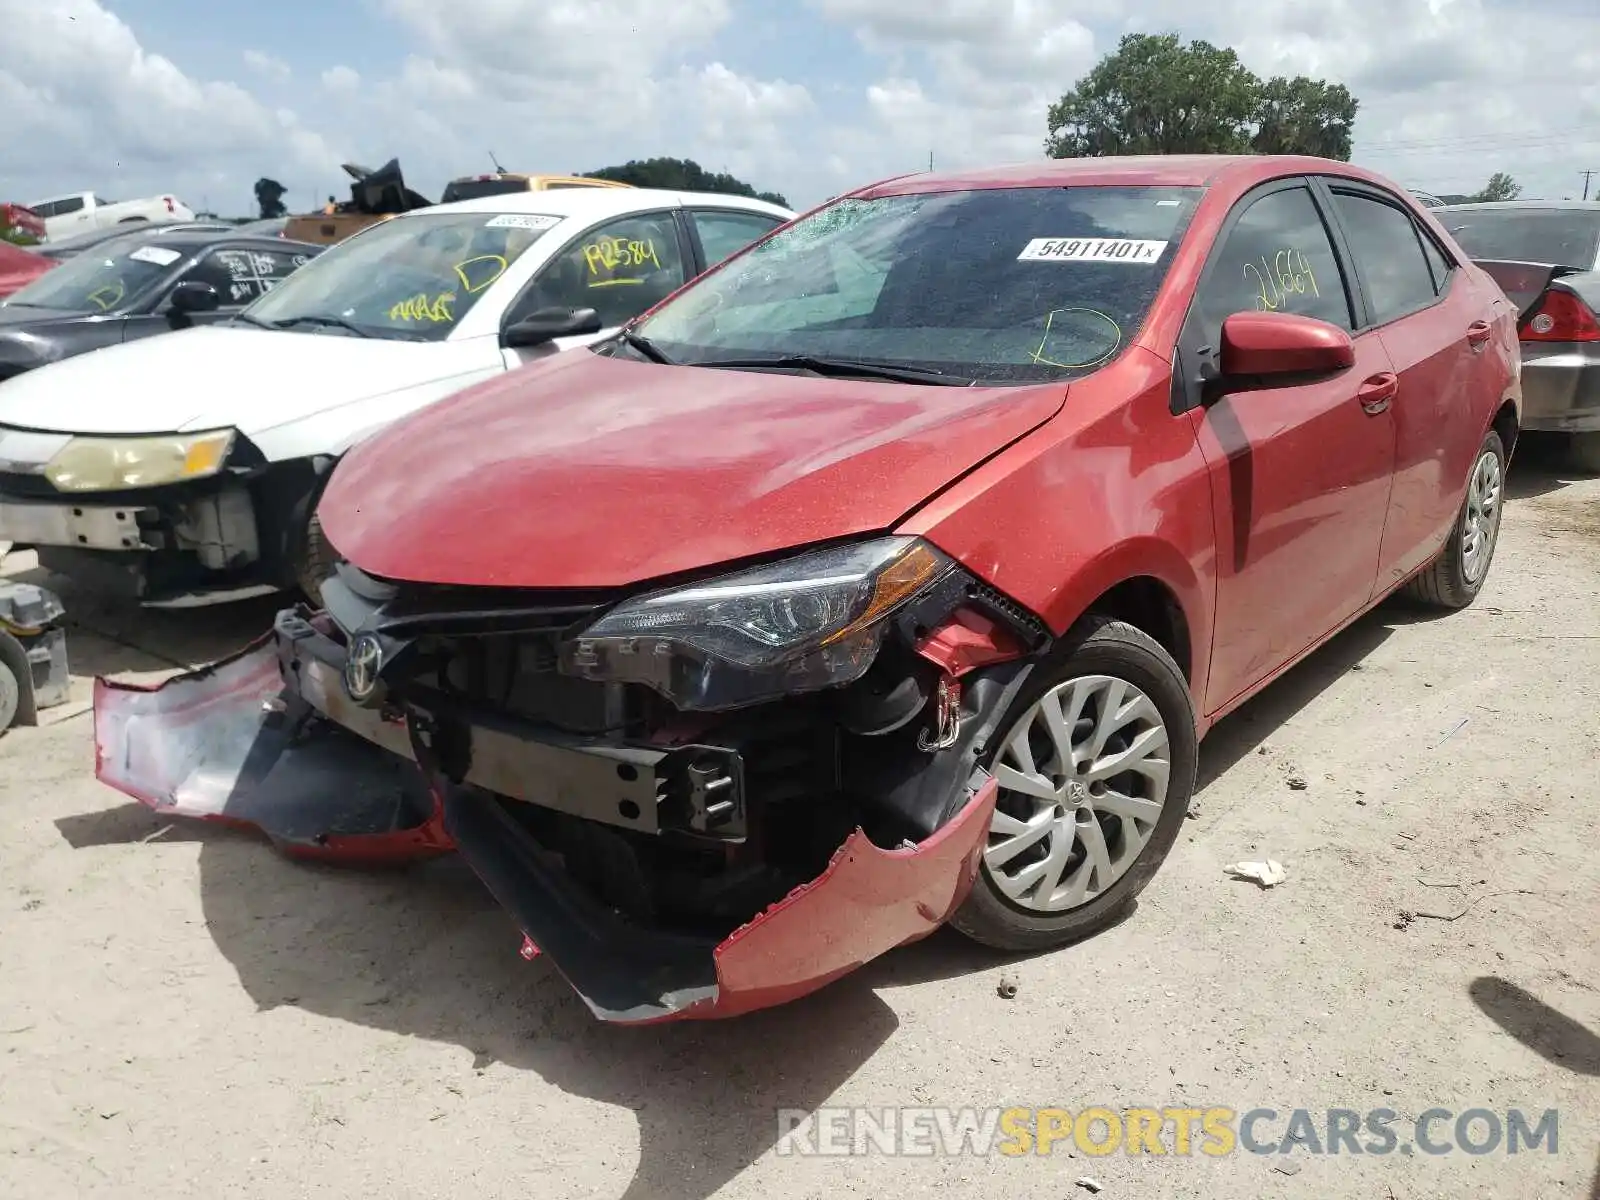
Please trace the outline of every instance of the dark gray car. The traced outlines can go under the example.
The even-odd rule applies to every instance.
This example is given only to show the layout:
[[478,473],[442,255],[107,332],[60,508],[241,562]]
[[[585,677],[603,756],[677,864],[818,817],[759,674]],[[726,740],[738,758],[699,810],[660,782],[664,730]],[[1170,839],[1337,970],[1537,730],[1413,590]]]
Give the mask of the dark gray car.
[[1600,472],[1600,296],[1600,203],[1568,201],[1512,201],[1444,206],[1432,212],[1473,260],[1490,273],[1520,310],[1519,331],[1522,352],[1523,428],[1570,434],[1575,463],[1586,470]]

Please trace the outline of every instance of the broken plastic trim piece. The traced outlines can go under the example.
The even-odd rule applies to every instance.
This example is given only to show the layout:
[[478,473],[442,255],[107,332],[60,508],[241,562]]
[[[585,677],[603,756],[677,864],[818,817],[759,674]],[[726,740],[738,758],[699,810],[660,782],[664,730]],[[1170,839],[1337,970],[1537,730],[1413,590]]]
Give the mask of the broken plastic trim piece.
[[95,680],[94,712],[97,778],[159,812],[258,828],[287,855],[374,864],[403,862],[435,856],[454,848],[443,826],[442,809],[415,765],[322,721],[308,722],[309,707],[284,685],[270,636],[209,667],[149,687]]
[[492,796],[467,789],[451,790],[446,799],[447,818],[461,853],[523,930],[522,957],[547,956],[599,1019],[614,1023],[645,1024],[681,1019],[719,1019],[785,1003],[817,990],[885,952],[934,932],[962,904],[975,877],[998,789],[992,777],[978,771],[966,804],[948,824],[917,846],[892,850],[877,848],[859,828],[837,849],[826,869],[713,946],[710,940],[644,931],[605,909],[549,864],[547,854]]
[[793,1000],[824,986],[880,954],[935,931],[963,901],[974,880],[997,793],[995,781],[980,769],[967,776],[952,818],[918,844],[894,850],[879,849],[858,829],[844,841],[820,875],[752,919],[719,943],[625,926],[593,904],[489,793],[463,788],[432,793],[415,763],[310,715],[309,706],[283,682],[271,639],[263,639],[232,658],[150,688],[96,681],[95,718],[97,777],[160,812],[260,828],[287,855],[360,863],[403,862],[459,848],[524,931],[524,957],[544,953],[602,1020],[629,1023],[729,1017]]

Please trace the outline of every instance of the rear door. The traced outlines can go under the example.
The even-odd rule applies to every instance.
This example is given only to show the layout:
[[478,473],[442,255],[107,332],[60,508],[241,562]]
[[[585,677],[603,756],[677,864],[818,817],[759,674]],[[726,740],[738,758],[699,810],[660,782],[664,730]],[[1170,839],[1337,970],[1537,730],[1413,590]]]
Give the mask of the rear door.
[[1454,523],[1488,417],[1498,406],[1496,374],[1479,368],[1492,335],[1492,299],[1481,294],[1447,249],[1424,230],[1401,199],[1381,189],[1337,177],[1319,179],[1350,250],[1367,313],[1362,327],[1380,338],[1399,378],[1393,407],[1396,436],[1395,480],[1384,534],[1377,587],[1385,592],[1433,558]]
[[698,271],[702,272],[730,257],[783,223],[783,219],[765,214],[731,209],[692,207],[684,210],[690,237],[695,248]]
[[[1256,188],[1236,205],[1211,253],[1180,339],[1186,406],[1192,410],[1211,476],[1218,558],[1213,650],[1205,711],[1215,713],[1361,610],[1372,594],[1394,466],[1393,370],[1377,334],[1360,332],[1362,312],[1343,263],[1344,251],[1308,181],[1297,177]],[[1353,331],[1355,366],[1333,377],[1216,395],[1202,392],[1195,381],[1201,364],[1214,363],[1224,320],[1237,311],[1295,312]]]

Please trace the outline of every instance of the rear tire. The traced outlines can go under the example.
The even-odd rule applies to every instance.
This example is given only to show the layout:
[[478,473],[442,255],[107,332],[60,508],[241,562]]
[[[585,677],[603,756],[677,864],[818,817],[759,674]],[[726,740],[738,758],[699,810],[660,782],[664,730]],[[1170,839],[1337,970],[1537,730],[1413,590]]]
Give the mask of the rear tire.
[[1472,604],[1486,580],[1497,543],[1503,508],[1506,455],[1498,433],[1491,431],[1485,438],[1474,461],[1461,511],[1442,551],[1428,567],[1405,586],[1405,595],[1423,604],[1457,611]]
[[1569,449],[1569,458],[1574,467],[1584,472],[1592,474],[1600,474],[1600,432],[1572,434]]
[[[1038,665],[1001,724],[1002,730],[984,763],[1002,784],[978,873],[968,897],[949,922],[973,940],[1007,952],[1059,947],[1115,925],[1153,876],[1178,837],[1193,792],[1198,751],[1193,704],[1181,669],[1157,642],[1130,624],[1099,615],[1083,619]],[[1063,755],[1055,732],[1065,732],[1068,753]]]

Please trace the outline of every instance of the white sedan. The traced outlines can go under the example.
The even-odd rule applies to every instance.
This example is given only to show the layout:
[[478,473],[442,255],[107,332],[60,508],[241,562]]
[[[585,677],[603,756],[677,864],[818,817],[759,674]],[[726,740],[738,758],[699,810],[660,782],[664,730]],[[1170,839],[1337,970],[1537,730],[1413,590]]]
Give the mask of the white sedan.
[[[0,540],[36,548],[43,566],[166,608],[211,603],[300,586],[314,598],[330,552],[312,515],[326,475],[349,446],[398,418],[531,359],[600,340],[698,274],[792,218],[785,208],[745,197],[633,189],[573,189],[503,195],[416,210],[376,224],[309,262],[230,321],[165,334],[40,367],[0,384]],[[206,284],[181,283],[172,306],[203,312],[221,300]]]

